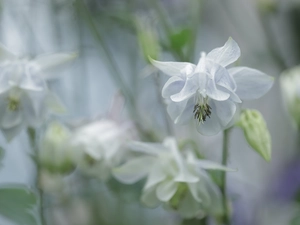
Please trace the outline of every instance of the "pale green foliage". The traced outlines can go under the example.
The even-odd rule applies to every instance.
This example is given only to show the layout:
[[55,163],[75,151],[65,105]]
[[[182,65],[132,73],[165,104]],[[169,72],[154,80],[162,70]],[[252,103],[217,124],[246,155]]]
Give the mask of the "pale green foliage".
[[23,185],[0,185],[0,215],[5,217],[13,221],[18,224],[23,225],[39,225],[41,221],[37,217],[37,206],[38,202],[36,197],[34,193],[25,186]]
[[245,137],[250,146],[258,153],[267,161],[270,161],[271,157],[271,137],[265,121],[263,117],[259,111],[247,109],[247,110],[242,111],[240,118],[240,119],[237,124],[237,126],[241,127],[243,129]]

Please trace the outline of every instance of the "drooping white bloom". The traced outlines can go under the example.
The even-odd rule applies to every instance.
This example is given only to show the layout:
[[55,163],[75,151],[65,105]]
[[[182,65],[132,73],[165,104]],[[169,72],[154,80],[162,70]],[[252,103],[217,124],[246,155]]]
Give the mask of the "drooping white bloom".
[[106,181],[110,177],[111,173],[111,169],[118,165],[123,160],[127,153],[125,146],[125,144],[131,137],[130,130],[128,125],[124,124],[119,125],[113,120],[104,119],[83,126],[74,131],[72,138],[72,145],[74,150],[75,158],[75,162],[78,166],[79,170],[88,175],[96,177]]
[[56,74],[46,74],[47,70],[72,59],[77,55],[73,53],[69,54],[64,53],[41,55],[33,59],[23,58],[19,57],[6,49],[4,46],[0,45],[0,128],[7,140],[11,140],[14,137],[26,126],[37,126],[46,118],[49,112],[60,112],[64,108],[55,95],[48,90],[45,79]]
[[155,207],[162,203],[165,207],[177,210],[183,217],[188,218],[202,216],[207,213],[220,214],[222,209],[220,194],[218,189],[204,169],[229,171],[229,169],[210,161],[197,159],[192,152],[188,152],[184,157],[178,149],[175,138],[170,137],[165,139],[163,143],[159,144],[136,142],[130,143],[130,149],[141,154],[140,156],[130,160],[118,168],[114,169],[114,176],[121,182],[127,184],[132,184],[144,178],[147,178],[141,199],[144,204],[149,207]]
[[280,82],[282,91],[283,101],[286,106],[287,110],[290,115],[290,116],[294,123],[295,127],[300,128],[300,66],[298,66],[284,72],[283,73],[280,78]]
[[193,117],[197,122],[197,129],[201,134],[208,135],[213,135],[230,126],[236,112],[238,104],[243,100],[256,99],[265,94],[271,87],[273,83],[273,78],[257,70],[245,67],[236,67],[228,69],[226,67],[236,61],[240,56],[240,49],[236,42],[230,37],[223,47],[217,48],[207,54],[203,52],[197,65],[184,62],[163,62],[152,60],[153,65],[171,77],[164,86],[162,92],[163,97],[169,100],[168,109],[168,113],[175,123],[183,123]]

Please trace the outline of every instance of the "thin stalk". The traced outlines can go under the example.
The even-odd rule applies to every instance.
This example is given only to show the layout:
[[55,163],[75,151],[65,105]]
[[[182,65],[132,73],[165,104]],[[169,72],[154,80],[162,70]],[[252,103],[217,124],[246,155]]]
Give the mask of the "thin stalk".
[[[223,220],[223,224],[225,225],[229,225],[231,224],[230,219],[230,213],[228,205],[228,198],[226,188],[227,184],[226,179],[226,173],[224,170],[221,175],[221,184],[220,188],[222,196],[222,202],[224,211]],[[227,166],[228,155],[229,153],[229,137],[230,129],[226,129],[228,130],[224,130],[223,135],[223,142],[222,161],[222,165]]]
[[43,191],[40,187],[40,183],[41,171],[40,165],[38,161],[38,153],[39,155],[38,149],[36,146],[36,134],[35,129],[34,129],[30,127],[27,130],[28,135],[31,147],[33,151],[33,160],[35,164],[36,168],[36,174],[35,185],[38,191],[40,206],[40,213],[41,223],[42,225],[46,225],[47,224],[46,221],[44,214],[44,198]]

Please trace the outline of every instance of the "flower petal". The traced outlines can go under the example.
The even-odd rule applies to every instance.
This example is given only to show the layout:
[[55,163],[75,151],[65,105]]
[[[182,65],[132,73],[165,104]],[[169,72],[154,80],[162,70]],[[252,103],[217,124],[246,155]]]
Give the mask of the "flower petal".
[[211,102],[210,105],[212,108],[210,118],[206,118],[206,119],[207,120],[202,123],[198,123],[198,124],[196,127],[198,132],[202,134],[202,135],[206,135],[209,136],[214,135],[218,133],[222,130],[222,127],[218,119],[216,112],[216,108],[213,102]]
[[193,99],[189,99],[189,100],[184,109],[180,114],[174,121],[175,124],[183,124],[187,123],[191,118],[192,120],[193,115],[194,103]]
[[186,68],[195,68],[195,65],[190,63],[184,62],[166,62],[158,61],[151,59],[150,59],[152,64],[157,68],[166,74],[170,76],[176,76],[183,77],[182,70]]
[[227,100],[230,96],[230,94],[221,90],[217,89],[215,82],[211,79],[208,79],[207,84],[206,94],[211,98],[218,101],[222,101]]
[[171,180],[165,180],[165,181],[161,183],[157,186],[156,193],[158,199],[163,202],[167,202],[168,201],[173,197],[177,190],[178,184],[178,183]]
[[13,127],[3,129],[3,128],[1,129],[4,136],[8,142],[10,141],[16,136],[23,130],[25,124],[24,123],[23,121],[22,123],[20,123]]
[[171,100],[167,107],[167,111],[169,115],[174,122],[175,123],[177,124],[176,119],[177,121],[177,119],[182,113],[185,109],[188,101],[188,99],[180,102],[172,102]]
[[214,103],[216,107],[216,112],[220,122],[222,126],[226,126],[232,119],[236,111],[236,104],[233,102],[229,100],[225,100],[227,101],[214,101]]
[[195,217],[200,218],[205,216],[205,213],[201,203],[197,202],[189,191],[187,193],[184,198],[180,202],[178,206],[178,213],[184,218],[193,218]]
[[182,78],[175,76],[173,77],[171,77],[165,84],[162,90],[162,97],[165,98],[170,98],[170,96],[179,93],[181,91],[185,84],[185,80],[182,79]]
[[156,187],[154,187],[156,186],[152,187],[148,189],[144,189],[143,192],[142,196],[141,197],[141,202],[145,204],[146,206],[150,208],[154,208],[158,206],[161,203],[157,197],[156,192]]
[[235,169],[229,168],[219,164],[212,161],[200,159],[197,159],[196,161],[196,165],[199,169],[214,170],[228,171],[229,172],[238,171]]
[[189,171],[185,161],[184,160],[178,149],[176,141],[174,138],[168,137],[170,138],[165,138],[164,142],[163,143],[172,153],[174,157],[177,167],[178,165],[179,174],[175,177],[174,181],[179,182],[189,182],[194,183],[192,182],[196,182],[200,179],[198,177],[194,175]]
[[[59,53],[45,54],[37,56],[33,61],[34,62],[38,64],[40,69],[44,71],[61,65],[66,63],[76,58],[78,54],[79,53],[73,52],[71,53]],[[46,76],[45,79],[48,79],[55,78],[55,74],[51,75],[44,75]]]
[[154,186],[165,179],[166,179],[167,175],[166,174],[163,170],[163,168],[158,164],[154,164],[152,168],[147,179],[147,181],[144,187],[146,189],[150,188]]
[[114,169],[113,172],[114,177],[121,182],[127,184],[132,184],[145,177],[149,172],[151,168],[151,167],[155,161],[155,158],[150,156],[143,156],[129,161],[123,165],[119,167]]
[[133,151],[138,152],[144,153],[149,155],[156,156],[163,152],[167,150],[161,144],[153,143],[139,142],[133,141],[128,144],[128,148]]
[[206,57],[211,60],[219,64],[224,67],[234,62],[239,58],[241,53],[238,44],[230,37],[226,43],[225,44],[225,45],[219,48],[214,49],[210,52],[208,53]]
[[17,125],[22,123],[23,117],[22,118],[22,113],[21,111],[17,109],[18,110],[11,110],[7,107],[5,110],[3,117],[1,119],[1,128],[6,129],[8,129],[17,126]]
[[232,75],[236,82],[237,86],[236,94],[242,99],[255,99],[259,98],[268,92],[271,87],[272,87],[274,80],[273,78],[267,75],[260,71],[253,69],[245,67],[237,67],[229,69],[229,73]]
[[175,102],[180,102],[185,100],[189,98],[195,94],[198,89],[199,88],[197,84],[198,84],[198,74],[196,74],[192,76],[187,78],[185,83],[184,86],[180,92],[171,96],[171,100]]

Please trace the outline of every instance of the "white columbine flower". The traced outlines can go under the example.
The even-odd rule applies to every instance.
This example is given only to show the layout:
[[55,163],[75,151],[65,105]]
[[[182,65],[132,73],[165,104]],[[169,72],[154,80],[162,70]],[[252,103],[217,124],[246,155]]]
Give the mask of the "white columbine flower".
[[183,123],[193,117],[197,122],[197,129],[201,134],[208,135],[212,135],[216,134],[230,125],[237,110],[237,106],[242,100],[257,99],[266,93],[271,87],[273,83],[273,78],[257,70],[245,67],[236,67],[228,69],[226,67],[236,61],[240,56],[240,49],[236,42],[230,37],[223,47],[217,48],[207,54],[203,52],[197,65],[184,62],[163,62],[152,60],[153,65],[171,77],[164,86],[161,95],[169,101],[168,108],[168,113],[175,123]]
[[118,168],[114,169],[114,176],[121,182],[127,184],[131,184],[146,177],[147,179],[142,195],[141,200],[147,207],[155,207],[162,203],[165,207],[177,210],[182,217],[189,218],[203,216],[207,213],[217,214],[221,214],[222,210],[220,194],[218,188],[212,181],[204,169],[219,170],[228,171],[229,169],[210,161],[197,159],[192,152],[187,152],[185,158],[178,149],[175,138],[169,137],[164,140],[163,144],[158,144],[137,142],[133,142],[129,147],[135,152],[141,153],[141,156],[132,159],[127,162]]
[[298,66],[286,71],[281,75],[280,80],[281,87],[282,91],[283,99],[286,106],[287,110],[291,117],[294,123],[295,127],[300,128],[300,66]]
[[129,127],[125,124],[118,125],[114,120],[103,119],[83,126],[74,131],[72,139],[72,145],[74,150],[75,158],[75,162],[78,166],[79,170],[88,175],[96,177],[106,181],[110,177],[111,173],[111,169],[119,165],[126,155],[127,151],[124,147],[125,144],[131,136],[129,131]]
[[50,111],[61,111],[63,107],[58,99],[48,89],[45,79],[56,75],[54,74],[45,74],[53,67],[68,61],[74,58],[77,54],[68,54],[64,53],[41,55],[33,59],[23,58],[19,57],[6,49],[5,47],[0,44],[0,128],[7,140],[11,140],[14,137],[26,126],[37,126],[44,120]]

